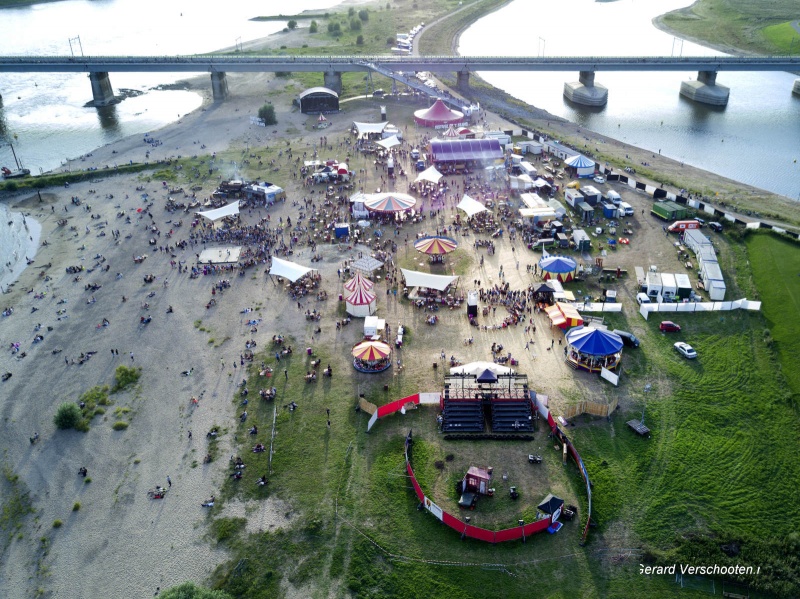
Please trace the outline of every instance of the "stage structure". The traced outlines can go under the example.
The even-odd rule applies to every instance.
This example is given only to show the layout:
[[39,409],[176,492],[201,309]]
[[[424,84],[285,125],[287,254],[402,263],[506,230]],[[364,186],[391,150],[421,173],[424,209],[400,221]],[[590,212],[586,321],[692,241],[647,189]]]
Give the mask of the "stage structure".
[[527,376],[514,373],[496,374],[488,368],[477,374],[453,374],[445,376],[444,389],[440,401],[442,431],[446,433],[482,433],[488,420],[492,433],[529,433],[533,431],[533,417]]

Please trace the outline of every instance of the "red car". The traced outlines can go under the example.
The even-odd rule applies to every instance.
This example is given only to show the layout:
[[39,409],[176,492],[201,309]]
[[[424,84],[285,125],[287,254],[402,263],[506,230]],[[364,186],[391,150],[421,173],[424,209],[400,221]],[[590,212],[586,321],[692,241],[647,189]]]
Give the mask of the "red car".
[[677,332],[681,331],[681,327],[677,324],[673,322],[669,321],[662,321],[660,324],[660,331],[665,332]]

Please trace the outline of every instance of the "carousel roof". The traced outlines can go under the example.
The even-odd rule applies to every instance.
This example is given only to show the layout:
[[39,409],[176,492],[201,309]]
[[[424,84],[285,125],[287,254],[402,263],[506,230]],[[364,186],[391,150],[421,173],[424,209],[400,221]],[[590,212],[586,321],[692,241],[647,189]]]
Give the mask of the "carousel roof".
[[356,272],[355,276],[348,281],[344,284],[344,288],[348,291],[352,292],[358,288],[361,288],[365,290],[371,290],[374,286],[374,282],[365,277],[361,272]]
[[428,255],[442,255],[447,254],[455,250],[458,246],[458,242],[450,237],[438,236],[422,237],[414,243],[414,247],[418,251]]
[[577,262],[571,258],[562,256],[547,256],[539,260],[539,267],[545,271],[555,273],[565,273],[574,271],[577,267]]
[[425,126],[432,126],[445,124],[458,123],[462,121],[465,115],[461,112],[449,109],[441,99],[437,99],[433,105],[429,108],[415,111],[414,116],[416,123]]
[[413,197],[407,194],[399,193],[379,193],[375,194],[370,194],[368,199],[363,202],[365,206],[369,211],[384,212],[400,212],[412,209],[416,204],[417,200]]
[[388,357],[391,353],[391,347],[386,343],[378,341],[365,341],[358,344],[353,348],[352,353],[354,357],[364,361],[376,361]]
[[620,351],[623,346],[622,339],[617,335],[606,330],[598,329],[592,327],[581,326],[570,329],[566,334],[567,343],[578,351],[584,354],[596,356],[605,356],[614,354]]
[[359,306],[369,305],[376,301],[376,295],[362,287],[357,287],[346,299],[347,304]]

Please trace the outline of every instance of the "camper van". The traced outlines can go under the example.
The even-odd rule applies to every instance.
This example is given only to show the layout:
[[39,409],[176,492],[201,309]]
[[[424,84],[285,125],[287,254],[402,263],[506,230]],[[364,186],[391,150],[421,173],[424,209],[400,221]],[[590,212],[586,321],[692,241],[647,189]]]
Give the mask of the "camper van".
[[625,202],[619,202],[619,211],[621,215],[628,216],[633,216],[634,212],[633,208],[629,203]]
[[537,169],[530,163],[526,161],[521,161],[518,166],[522,174],[527,174],[533,179],[535,179],[537,175]]
[[698,229],[701,227],[700,223],[696,220],[679,220],[671,224],[668,228],[668,232],[675,232],[679,233],[688,230],[694,229]]

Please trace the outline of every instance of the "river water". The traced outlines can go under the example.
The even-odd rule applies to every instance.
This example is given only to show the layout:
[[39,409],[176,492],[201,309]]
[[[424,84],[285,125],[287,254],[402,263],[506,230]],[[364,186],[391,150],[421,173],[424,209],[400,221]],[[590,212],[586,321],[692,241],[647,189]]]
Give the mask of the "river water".
[[[13,55],[154,55],[194,54],[213,51],[270,35],[284,29],[285,21],[249,21],[253,17],[325,9],[337,4],[336,0],[298,0],[290,6],[276,0],[238,0],[222,4],[211,0],[94,0],[69,0],[0,10],[0,55]],[[68,158],[74,158],[120,138],[156,129],[199,107],[202,101],[198,93],[176,90],[153,90],[110,107],[96,109],[83,106],[92,99],[88,75],[48,73],[9,74],[0,74],[0,166],[14,167],[13,155],[5,142],[12,141],[19,160],[35,174],[57,168]],[[111,73],[111,82],[116,94],[122,88],[147,91],[160,84],[169,84],[194,74]]]
[[[800,201],[800,99],[790,93],[796,74],[719,72],[716,82],[731,88],[728,106],[722,109],[696,104],[679,95],[680,82],[697,76],[696,72],[620,73],[599,71],[595,80],[609,88],[608,105],[599,110],[571,104],[563,97],[563,82],[578,80],[578,72],[520,74],[516,73],[480,73],[482,78],[519,99],[605,135],[702,168]],[[464,55],[603,56],[705,56],[721,54],[690,42],[682,42],[652,26],[655,16],[690,4],[692,0],[621,0],[614,2],[597,2],[593,0],[563,0],[556,2],[518,0],[476,22],[460,38],[459,53]],[[508,41],[498,45],[498,37]]]

